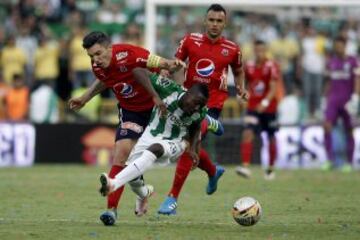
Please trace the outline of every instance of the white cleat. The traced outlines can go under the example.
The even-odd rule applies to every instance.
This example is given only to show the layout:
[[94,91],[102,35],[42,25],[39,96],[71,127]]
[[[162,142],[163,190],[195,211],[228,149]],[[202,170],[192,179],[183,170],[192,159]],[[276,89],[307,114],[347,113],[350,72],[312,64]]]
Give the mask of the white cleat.
[[99,190],[99,191],[102,196],[106,196],[110,194],[113,190],[114,192],[114,187],[111,183],[111,179],[109,178],[107,173],[102,173],[100,176],[100,182],[101,186]]
[[276,175],[274,171],[273,171],[269,173],[265,173],[264,175],[264,179],[268,181],[271,181],[275,179]]
[[251,170],[249,168],[245,167],[242,167],[240,166],[235,169],[235,170],[237,174],[245,178],[250,178],[251,176]]
[[154,191],[154,187],[151,185],[145,185],[148,191],[147,196],[143,198],[141,198],[138,196],[136,197],[135,210],[135,215],[139,217],[140,217],[147,213],[148,207],[148,199],[153,195]]

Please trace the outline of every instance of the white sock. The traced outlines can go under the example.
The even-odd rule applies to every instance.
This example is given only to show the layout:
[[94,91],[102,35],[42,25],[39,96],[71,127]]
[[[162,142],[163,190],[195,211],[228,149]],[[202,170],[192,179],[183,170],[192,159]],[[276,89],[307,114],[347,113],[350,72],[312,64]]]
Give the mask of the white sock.
[[151,168],[152,164],[154,163],[157,158],[153,153],[147,150],[145,150],[142,155],[127,166],[119,173],[115,176],[113,180],[111,181],[114,186],[114,191],[132,180],[139,177],[140,176],[146,171]]
[[148,190],[146,186],[145,185],[144,179],[142,177],[138,177],[138,178],[133,180],[129,182],[129,184],[132,190],[138,197],[142,199],[146,197],[148,193]]

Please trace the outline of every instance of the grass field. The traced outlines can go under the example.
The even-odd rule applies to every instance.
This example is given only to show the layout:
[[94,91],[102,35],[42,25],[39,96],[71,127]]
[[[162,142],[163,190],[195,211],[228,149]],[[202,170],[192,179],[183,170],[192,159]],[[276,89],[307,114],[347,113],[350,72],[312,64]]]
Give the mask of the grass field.
[[[0,168],[0,240],[41,239],[174,239],[332,239],[360,239],[360,172],[345,174],[339,172],[301,171],[279,171],[276,180],[271,182],[263,181],[261,169],[255,169],[254,177],[248,181],[235,175],[233,167],[228,167],[217,192],[212,196],[207,196],[204,191],[207,180],[203,172],[196,170],[190,176],[180,198],[177,217],[158,216],[155,212],[166,194],[171,183],[174,169],[169,167],[153,169],[147,173],[146,180],[155,186],[156,194],[151,200],[150,211],[146,217],[138,218],[133,214],[134,194],[128,189],[124,192],[120,208],[118,223],[112,227],[106,227],[97,219],[104,208],[105,200],[98,193],[98,174],[107,169],[81,166],[38,166],[31,168]],[[263,208],[263,216],[259,223],[252,227],[241,227],[234,222],[230,213],[233,204],[237,198],[246,195],[253,196],[259,200]]]

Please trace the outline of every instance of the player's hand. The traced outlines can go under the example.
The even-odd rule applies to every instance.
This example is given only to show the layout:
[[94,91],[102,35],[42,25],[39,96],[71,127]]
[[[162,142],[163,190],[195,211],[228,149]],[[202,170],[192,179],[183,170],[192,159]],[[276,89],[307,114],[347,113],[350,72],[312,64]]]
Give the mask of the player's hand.
[[193,163],[192,170],[196,168],[197,168],[200,158],[199,160],[199,155],[197,154],[198,153],[192,150],[188,150],[190,151],[188,152],[191,157],[193,161]]
[[81,109],[85,105],[87,101],[82,97],[73,97],[75,98],[71,98],[68,102],[69,108],[72,110],[77,111]]
[[351,99],[346,103],[345,108],[350,114],[351,115],[356,115],[358,112],[359,105],[360,99],[358,94],[352,94]]
[[237,91],[237,95],[239,99],[243,101],[247,101],[249,98],[249,94],[247,90],[238,86],[236,88]]
[[161,116],[165,117],[167,114],[167,107],[165,103],[164,103],[160,97],[154,97],[153,99],[155,106],[157,106],[159,108],[161,115]]
[[182,61],[178,59],[174,59],[176,60],[170,60],[169,64],[169,68],[168,69],[170,73],[173,73],[178,71],[183,68],[186,68],[186,64]]

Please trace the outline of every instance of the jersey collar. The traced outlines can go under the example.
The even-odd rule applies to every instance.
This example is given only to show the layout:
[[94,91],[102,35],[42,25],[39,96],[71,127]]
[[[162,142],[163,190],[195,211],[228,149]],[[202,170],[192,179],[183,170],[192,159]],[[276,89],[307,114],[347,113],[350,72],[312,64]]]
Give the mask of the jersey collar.
[[206,33],[204,33],[203,36],[204,41],[211,44],[219,44],[224,42],[224,37],[222,36],[214,42],[210,39]]

